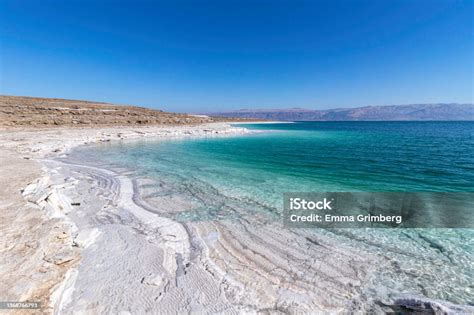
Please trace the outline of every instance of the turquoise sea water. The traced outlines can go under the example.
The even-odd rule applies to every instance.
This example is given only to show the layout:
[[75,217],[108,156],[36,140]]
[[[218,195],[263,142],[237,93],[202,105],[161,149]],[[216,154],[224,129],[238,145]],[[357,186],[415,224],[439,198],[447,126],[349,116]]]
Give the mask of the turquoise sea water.
[[[283,205],[283,192],[344,191],[461,192],[474,192],[474,122],[298,122],[285,124],[251,124],[241,125],[256,132],[251,134],[213,138],[200,138],[175,140],[143,141],[103,144],[87,148],[77,155],[82,161],[125,169],[127,174],[137,179],[137,186],[143,198],[152,204],[155,197],[173,197],[155,203],[157,209],[163,206],[165,200],[172,200],[163,211],[165,215],[184,222],[197,220],[230,219],[237,213],[254,212],[279,220]],[[458,303],[470,303],[474,300],[472,284],[474,280],[474,230],[460,229],[361,229],[338,231],[315,230],[314,233],[328,234],[344,243],[392,258],[398,268],[383,271],[376,282],[399,292],[416,291],[423,287],[423,294],[433,298],[445,299]],[[168,213],[170,208],[180,208],[184,203],[186,210]],[[379,294],[379,289],[373,289],[373,295]]]
[[141,142],[118,144],[102,147],[102,157],[126,165],[142,175],[163,177],[183,188],[204,183],[225,195],[250,198],[271,208],[280,208],[283,192],[328,191],[419,191],[474,192],[474,122],[301,122],[284,124],[247,124],[243,127],[261,132],[249,135],[186,140],[172,140],[156,142]]

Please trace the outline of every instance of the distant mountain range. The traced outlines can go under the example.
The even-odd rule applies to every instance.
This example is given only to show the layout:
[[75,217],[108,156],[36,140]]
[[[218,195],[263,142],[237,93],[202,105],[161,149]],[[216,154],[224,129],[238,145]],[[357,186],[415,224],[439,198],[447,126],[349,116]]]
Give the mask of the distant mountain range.
[[263,109],[259,110],[245,109],[228,112],[220,112],[210,114],[214,116],[268,120],[289,121],[421,121],[444,120],[474,120],[474,104],[444,103],[442,104],[421,104],[401,105],[379,106],[369,106],[353,108],[343,108],[323,110],[314,110],[298,108],[284,109]]

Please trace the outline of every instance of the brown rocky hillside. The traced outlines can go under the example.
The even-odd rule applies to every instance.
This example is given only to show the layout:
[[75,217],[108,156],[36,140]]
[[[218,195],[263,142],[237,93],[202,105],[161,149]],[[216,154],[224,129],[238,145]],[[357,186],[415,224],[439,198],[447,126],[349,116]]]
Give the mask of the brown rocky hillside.
[[171,113],[134,106],[124,106],[105,103],[62,99],[28,97],[8,96],[0,96],[0,128],[19,127],[39,127],[72,126],[82,127],[99,125],[100,126],[155,125],[169,125],[192,124],[211,122],[222,120],[230,120],[221,118],[213,118],[205,116]]

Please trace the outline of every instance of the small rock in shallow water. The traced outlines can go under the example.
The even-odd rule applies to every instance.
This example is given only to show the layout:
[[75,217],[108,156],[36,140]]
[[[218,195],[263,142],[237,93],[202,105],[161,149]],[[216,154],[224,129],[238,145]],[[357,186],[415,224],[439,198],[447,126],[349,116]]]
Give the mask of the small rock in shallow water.
[[392,305],[387,305],[396,312],[417,313],[444,314],[448,315],[453,314],[474,314],[474,306],[466,305],[458,305],[445,301],[437,300],[424,297],[410,296],[401,296],[394,299]]

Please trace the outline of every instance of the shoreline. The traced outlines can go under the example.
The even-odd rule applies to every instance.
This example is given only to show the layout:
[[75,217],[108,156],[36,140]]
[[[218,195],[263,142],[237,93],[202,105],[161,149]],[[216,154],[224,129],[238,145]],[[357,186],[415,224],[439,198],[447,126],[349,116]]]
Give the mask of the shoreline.
[[[316,259],[322,252],[304,253],[305,249],[291,245],[307,235],[286,231],[279,222],[273,224],[262,216],[238,222],[226,221],[208,221],[186,224],[161,216],[160,211],[142,199],[135,187],[152,184],[147,178],[137,180],[130,177],[127,170],[112,168],[108,165],[90,165],[79,158],[78,162],[65,158],[44,160],[47,166],[54,174],[53,182],[68,186],[69,182],[78,182],[74,190],[64,187],[64,195],[71,201],[81,200],[81,214],[76,210],[70,212],[71,220],[76,223],[73,241],[82,250],[83,260],[69,270],[62,284],[56,289],[52,301],[56,312],[90,311],[100,313],[118,313],[130,308],[139,313],[150,311],[154,312],[175,313],[205,310],[217,312],[255,313],[283,308],[288,308],[294,312],[328,311],[339,312],[349,307],[348,302],[343,296],[349,294],[355,297],[361,295],[356,288],[370,272],[370,255],[361,255],[328,239],[321,241],[330,248],[322,249],[328,255],[335,249],[337,253],[333,258],[320,262],[329,268],[320,279],[323,283],[317,284],[314,279],[294,279],[296,273],[306,272],[307,264],[299,265],[303,261]],[[294,256],[296,266],[281,259],[287,255]],[[276,235],[282,239],[288,239],[283,244],[273,241]],[[323,280],[326,276],[342,278],[334,281]],[[246,244],[253,254],[249,254],[240,244]],[[275,267],[287,272],[272,274]],[[345,265],[346,271],[339,270],[336,264]],[[245,261],[249,268],[245,270],[240,268]],[[356,266],[358,273],[351,270],[349,265]],[[354,283],[348,288],[341,283]]]
[[[0,293],[5,300],[38,301],[43,305],[42,312],[52,312],[50,304],[54,304],[62,298],[57,293],[70,277],[69,271],[81,260],[80,252],[75,245],[73,235],[76,231],[73,223],[67,220],[66,213],[72,210],[67,198],[59,192],[63,185],[51,181],[51,169],[44,164],[47,159],[64,156],[75,148],[92,143],[127,140],[202,137],[211,137],[241,134],[248,132],[243,128],[232,127],[227,123],[214,123],[186,126],[91,127],[79,128],[60,127],[56,128],[15,128],[0,131],[0,151],[4,160],[2,165],[8,165],[13,169],[2,177],[1,187],[3,191],[2,198],[2,231],[1,244],[3,259],[2,267],[4,271],[0,273],[1,282],[7,284]],[[18,261],[25,267],[21,277],[13,280],[11,274],[17,266]],[[18,225],[18,221],[23,222],[18,231],[27,231],[20,237],[26,241],[19,240],[17,229],[12,227],[13,221]],[[8,290],[10,282],[18,288],[15,292]],[[38,272],[41,276],[37,280],[33,279]],[[11,209],[14,204],[17,209]],[[16,271],[22,273],[21,269]]]
[[247,124],[292,124],[296,122],[294,121],[270,121],[266,120],[268,121],[259,121],[241,122],[234,122],[230,123],[231,125],[240,124],[244,125]]
[[[45,301],[53,307],[41,311],[53,313],[78,311],[104,313],[116,313],[130,309],[139,312],[165,310],[169,312],[189,311],[238,312],[253,312],[285,310],[291,312],[353,312],[374,310],[368,308],[379,302],[391,309],[398,307],[428,305],[432,308],[463,312],[472,311],[469,306],[461,306],[417,296],[386,297],[383,301],[373,301],[367,293],[377,288],[376,269],[387,267],[374,253],[341,244],[337,234],[312,235],[301,230],[293,231],[282,229],[278,222],[270,222],[261,217],[248,217],[237,222],[223,220],[185,224],[161,216],[159,210],[142,199],[136,186],[153,184],[146,178],[132,179],[126,170],[114,169],[106,165],[89,165],[83,161],[75,161],[68,156],[72,149],[82,145],[109,141],[203,137],[216,137],[250,133],[246,130],[221,123],[196,126],[116,128],[55,129],[46,131],[21,131],[17,133],[0,133],[0,149],[18,161],[43,167],[41,177],[22,187],[22,200],[30,204],[16,216],[34,212],[41,215],[42,222],[48,229],[39,230],[42,234],[32,256],[19,255],[16,259],[25,259],[30,275],[22,282],[29,285],[35,282],[30,278],[41,268],[43,277],[36,280],[37,284],[49,283],[49,287],[31,292],[31,296],[42,294]],[[244,206],[235,211],[246,211]],[[387,309],[376,305],[376,310]],[[0,274],[0,278],[6,277],[6,272]]]

